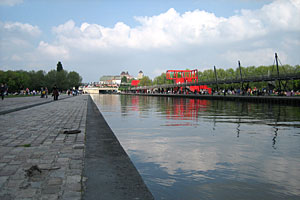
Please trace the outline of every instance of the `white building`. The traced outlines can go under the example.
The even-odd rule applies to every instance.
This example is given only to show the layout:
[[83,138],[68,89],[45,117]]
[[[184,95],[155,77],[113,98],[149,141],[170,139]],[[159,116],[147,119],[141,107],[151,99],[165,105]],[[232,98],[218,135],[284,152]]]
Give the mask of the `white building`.
[[138,79],[142,79],[144,76],[143,72],[140,70],[138,74],[138,78],[137,76]]
[[102,76],[100,79],[99,83],[101,84],[99,85],[120,85],[121,83],[121,76]]

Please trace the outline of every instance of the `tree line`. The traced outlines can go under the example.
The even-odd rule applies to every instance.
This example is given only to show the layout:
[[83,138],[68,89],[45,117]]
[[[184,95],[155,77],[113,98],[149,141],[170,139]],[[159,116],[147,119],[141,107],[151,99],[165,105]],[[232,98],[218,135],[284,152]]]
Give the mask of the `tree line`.
[[27,88],[32,91],[33,90],[40,91],[43,86],[43,88],[47,87],[51,91],[55,84],[59,90],[66,90],[74,88],[72,87],[78,88],[81,84],[82,78],[77,72],[73,71],[69,72],[63,69],[61,62],[58,62],[56,71],[55,68],[47,73],[43,70],[35,71],[26,71],[22,70],[12,71],[13,70],[4,71],[0,70],[0,83],[3,83],[7,85],[9,93],[13,93],[18,92]]
[[[216,69],[217,78],[218,80],[231,79],[236,79],[240,80],[242,78],[252,77],[273,76],[277,76],[277,68],[273,64],[269,66],[261,66],[257,67],[253,66],[246,67],[242,67],[240,72],[240,68],[232,69],[234,68],[224,69]],[[139,85],[142,86],[161,85],[166,84],[170,84],[174,83],[173,80],[168,80],[166,77],[166,73],[162,73],[161,75],[156,77],[152,80],[147,76],[144,76],[140,81]],[[214,69],[207,69],[209,70],[199,71],[198,74],[198,78],[199,82],[214,81],[216,80],[215,72]],[[289,65],[282,65],[278,67],[280,75],[293,74],[300,74],[300,65],[291,66]],[[281,86],[283,90],[283,87],[288,90],[300,90],[300,80],[294,80],[290,81],[282,81]],[[278,83],[258,82],[251,83],[247,83],[246,87],[255,88],[253,87],[260,88],[266,88],[270,87],[270,84],[274,86],[279,84]],[[223,84],[218,87],[225,88],[240,88],[242,84]],[[212,88],[216,89],[217,85],[211,85]]]

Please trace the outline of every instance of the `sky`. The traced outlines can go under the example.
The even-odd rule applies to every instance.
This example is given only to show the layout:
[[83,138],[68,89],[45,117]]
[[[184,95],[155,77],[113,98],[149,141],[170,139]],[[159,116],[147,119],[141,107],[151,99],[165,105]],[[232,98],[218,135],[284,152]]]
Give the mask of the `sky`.
[[60,61],[66,71],[77,71],[82,77],[84,82],[93,82],[98,81],[102,75],[119,75],[123,71],[127,71],[135,78],[141,69],[147,77],[153,78],[170,69],[197,69],[201,71],[215,67],[224,69],[237,68],[238,59],[243,67],[249,66],[272,65],[274,61],[274,53],[278,53],[281,63],[295,65],[300,64],[300,0],[214,0],[210,1],[198,0],[88,0],[0,0],[0,70],[43,70],[47,72],[56,68],[56,64]]

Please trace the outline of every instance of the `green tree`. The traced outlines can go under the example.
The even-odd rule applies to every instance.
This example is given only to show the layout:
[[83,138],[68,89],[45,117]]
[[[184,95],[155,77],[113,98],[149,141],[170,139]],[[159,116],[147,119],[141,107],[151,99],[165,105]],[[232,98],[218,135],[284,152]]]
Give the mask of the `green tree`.
[[68,72],[64,70],[60,71],[59,70],[56,74],[56,86],[61,90],[67,90],[69,87],[67,76],[68,76]]
[[214,70],[210,69],[209,70],[205,70],[202,72],[198,72],[199,76],[199,81],[214,81],[215,79],[215,77]]
[[57,72],[59,72],[63,70],[63,67],[60,61],[57,63]]
[[30,85],[30,77],[28,73],[28,72],[21,70],[19,71],[17,71],[17,85],[18,85],[20,89],[25,89],[29,87]]
[[152,83],[151,79],[147,76],[145,76],[141,79],[140,78],[140,82],[139,85],[142,86],[150,86]]
[[121,79],[121,83],[127,83],[127,77],[125,76],[124,75]]
[[46,85],[45,76],[45,72],[41,70],[40,70],[36,72],[35,71],[31,71],[28,73],[30,78],[30,86],[28,88],[31,90],[35,89],[36,90],[40,90],[41,86],[42,87],[48,86]]
[[68,87],[71,88],[73,87],[78,88],[80,85],[82,81],[82,78],[77,72],[73,71],[71,73],[70,71],[67,75],[68,83]]
[[45,78],[47,85],[48,89],[51,90],[53,89],[51,88],[55,87],[53,86],[57,84],[56,81],[56,76],[57,72],[56,70],[52,70],[50,71],[46,74]]
[[162,73],[161,75],[154,78],[153,83],[155,85],[170,84],[174,83],[173,82],[173,80],[168,80],[166,77],[166,73]]

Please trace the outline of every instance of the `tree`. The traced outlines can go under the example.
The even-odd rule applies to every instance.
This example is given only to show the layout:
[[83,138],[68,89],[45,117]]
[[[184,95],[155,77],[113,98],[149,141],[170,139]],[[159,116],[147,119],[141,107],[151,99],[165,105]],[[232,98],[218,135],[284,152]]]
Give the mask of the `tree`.
[[77,72],[73,71],[71,72],[69,72],[67,76],[68,82],[68,87],[71,88],[73,87],[78,88],[80,86],[82,79],[82,78]]
[[140,82],[139,85],[142,86],[150,86],[152,83],[151,79],[147,76],[145,76],[141,79],[140,78]]
[[52,90],[53,86],[56,85],[56,76],[57,72],[56,70],[53,70],[49,71],[45,77],[45,81],[46,79],[48,89]]
[[170,84],[174,83],[173,82],[173,80],[168,80],[166,77],[166,73],[162,73],[161,75],[154,78],[153,83],[155,85]]
[[63,70],[63,68],[61,63],[60,60],[57,64],[57,72],[59,72]]
[[40,70],[36,72],[34,71],[30,71],[29,74],[30,80],[30,84],[28,88],[31,90],[35,89],[36,90],[40,90],[41,86],[42,87],[48,86],[46,84],[45,76],[45,72],[41,70]]
[[57,72],[56,75],[56,85],[59,89],[60,90],[67,90],[69,87],[68,80],[67,78],[68,72],[64,70]]
[[127,83],[127,77],[125,76],[124,75],[121,79],[121,83]]

